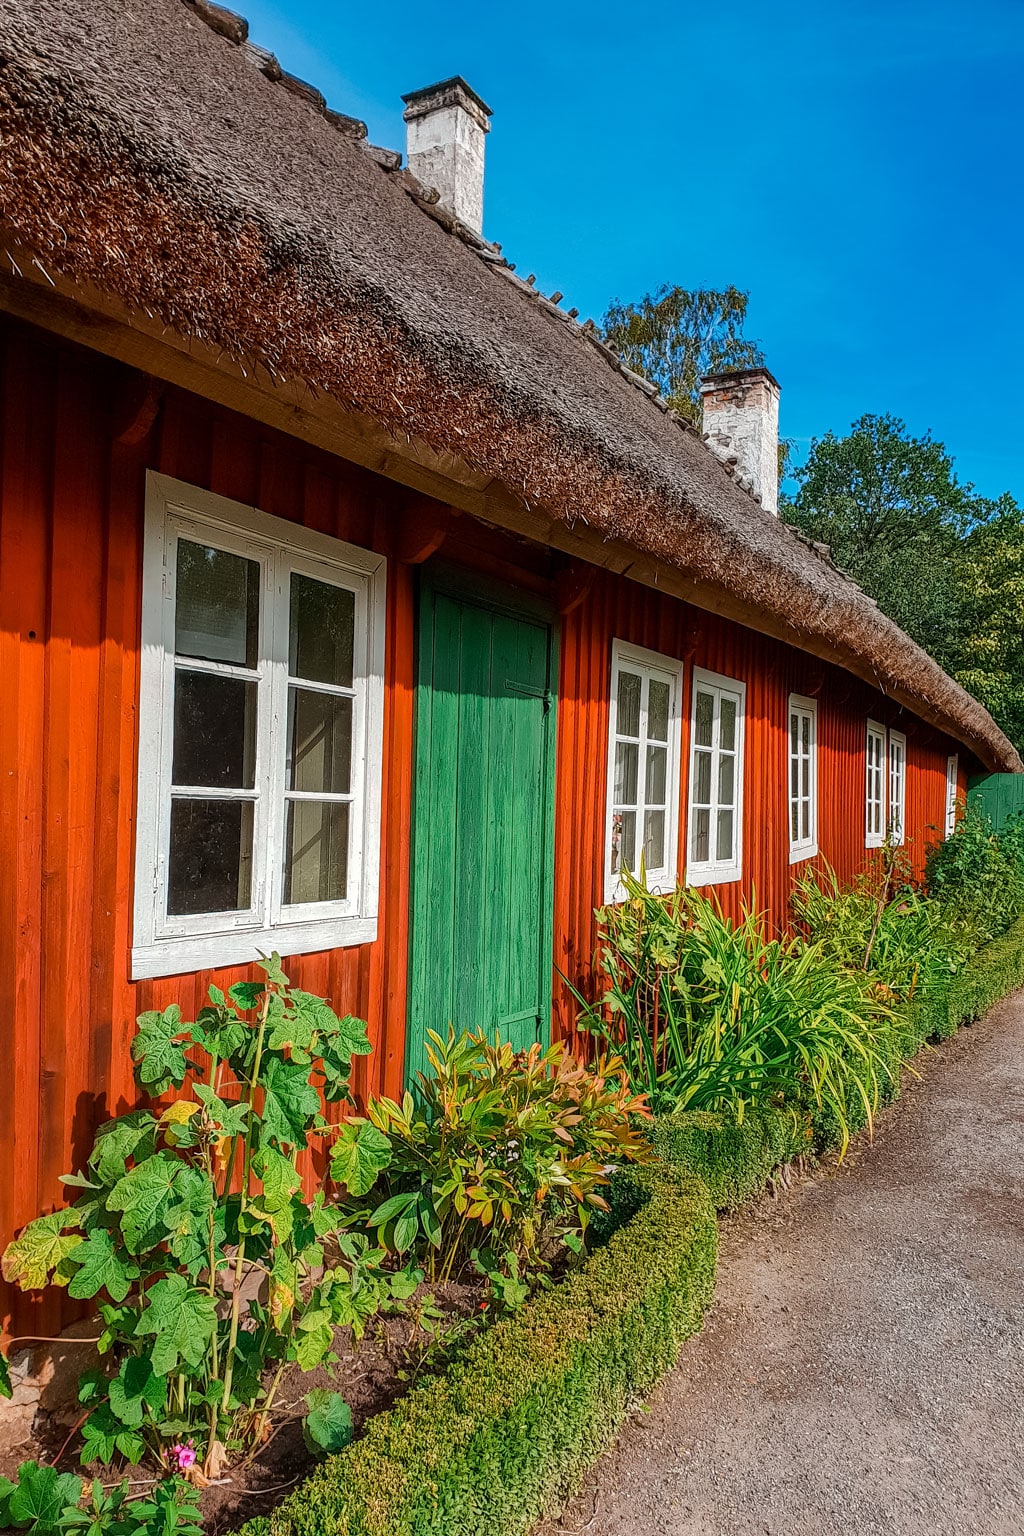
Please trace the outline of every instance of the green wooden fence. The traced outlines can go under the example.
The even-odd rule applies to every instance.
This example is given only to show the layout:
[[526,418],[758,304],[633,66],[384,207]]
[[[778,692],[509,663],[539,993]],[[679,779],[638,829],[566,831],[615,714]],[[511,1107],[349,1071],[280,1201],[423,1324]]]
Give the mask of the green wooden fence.
[[1024,774],[1001,773],[978,776],[970,780],[968,788],[968,798],[971,803],[977,805],[991,820],[994,830],[999,831],[1010,818],[1024,813]]

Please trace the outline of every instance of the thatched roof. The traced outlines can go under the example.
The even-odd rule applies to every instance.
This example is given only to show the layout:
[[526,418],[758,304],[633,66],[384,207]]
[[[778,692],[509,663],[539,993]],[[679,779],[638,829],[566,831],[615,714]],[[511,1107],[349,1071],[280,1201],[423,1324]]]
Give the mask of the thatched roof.
[[333,113],[246,41],[246,27],[198,0],[0,0],[0,216],[4,233],[68,279],[98,287],[177,331],[328,393],[402,438],[416,437],[513,489],[525,502],[571,524],[581,522],[786,625],[796,643],[821,648],[969,746],[987,767],[1018,770],[1022,761],[988,714],[823,557],[751,500],[692,430],[686,430],[575,323],[521,284],[493,249],[444,223],[391,156],[367,147],[359,124]]

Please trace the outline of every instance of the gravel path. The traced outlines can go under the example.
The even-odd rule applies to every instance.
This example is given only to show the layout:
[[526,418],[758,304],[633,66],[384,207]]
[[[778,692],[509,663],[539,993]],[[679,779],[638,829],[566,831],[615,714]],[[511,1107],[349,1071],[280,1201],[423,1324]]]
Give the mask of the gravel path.
[[766,1199],[725,1225],[716,1300],[702,1334],[691,1340],[645,1410],[634,1414],[560,1521],[545,1524],[536,1536],[649,1536],[761,1536],[931,1536],[1024,1533],[1024,992],[919,1062],[920,1080],[908,1082],[898,1105],[880,1115],[873,1146],[859,1140],[841,1167],[805,1180],[776,1200]]

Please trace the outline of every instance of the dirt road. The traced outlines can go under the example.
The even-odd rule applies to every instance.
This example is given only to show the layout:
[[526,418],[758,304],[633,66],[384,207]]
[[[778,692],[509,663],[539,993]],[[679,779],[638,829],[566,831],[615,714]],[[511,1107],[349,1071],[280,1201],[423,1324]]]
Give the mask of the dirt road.
[[922,1075],[877,1122],[873,1146],[860,1141],[837,1172],[818,1175],[726,1224],[716,1301],[703,1333],[687,1343],[678,1365],[642,1412],[635,1413],[561,1520],[542,1526],[543,1536],[749,1536],[964,1536],[1024,1534],[1024,993],[918,1063]]

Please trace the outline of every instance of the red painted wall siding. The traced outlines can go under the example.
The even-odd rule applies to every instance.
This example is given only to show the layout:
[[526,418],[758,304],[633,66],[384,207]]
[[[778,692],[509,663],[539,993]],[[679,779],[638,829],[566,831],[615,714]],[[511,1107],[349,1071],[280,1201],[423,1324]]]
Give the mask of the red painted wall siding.
[[[0,772],[0,1023],[6,1058],[0,1077],[0,1248],[27,1220],[62,1201],[59,1174],[83,1163],[98,1122],[135,1102],[128,1047],[137,1013],[178,1000],[188,1017],[215,978],[222,987],[250,973],[243,968],[136,983],[129,981],[144,478],[150,468],[389,555],[380,938],[371,945],[288,959],[288,971],[302,986],[367,1019],[375,1053],[357,1064],[357,1091],[396,1092],[402,1084],[405,1034],[416,572],[393,558],[405,493],[389,482],[180,392],[168,391],[148,437],[132,446],[117,439],[127,371],[21,326],[0,326]],[[561,621],[554,960],[572,976],[585,975],[594,946],[593,907],[601,904],[610,644],[616,636],[686,660],[686,714],[691,662],[748,682],[745,825],[746,883],[779,922],[785,918],[791,879],[786,839],[785,708],[788,691],[820,692],[822,852],[846,876],[863,862],[863,729],[868,713],[893,724],[898,717],[878,695],[840,672],[665,596],[602,572],[584,602]],[[442,554],[556,598],[559,557],[460,518]],[[947,742],[921,725],[900,720],[908,735],[908,822],[919,858],[926,824],[942,822]],[[63,1296],[36,1300],[7,1296],[13,1334],[52,1334],[72,1315]],[[739,888],[718,887],[728,911],[737,911]],[[561,999],[559,1027],[568,1028],[572,1017]]]

